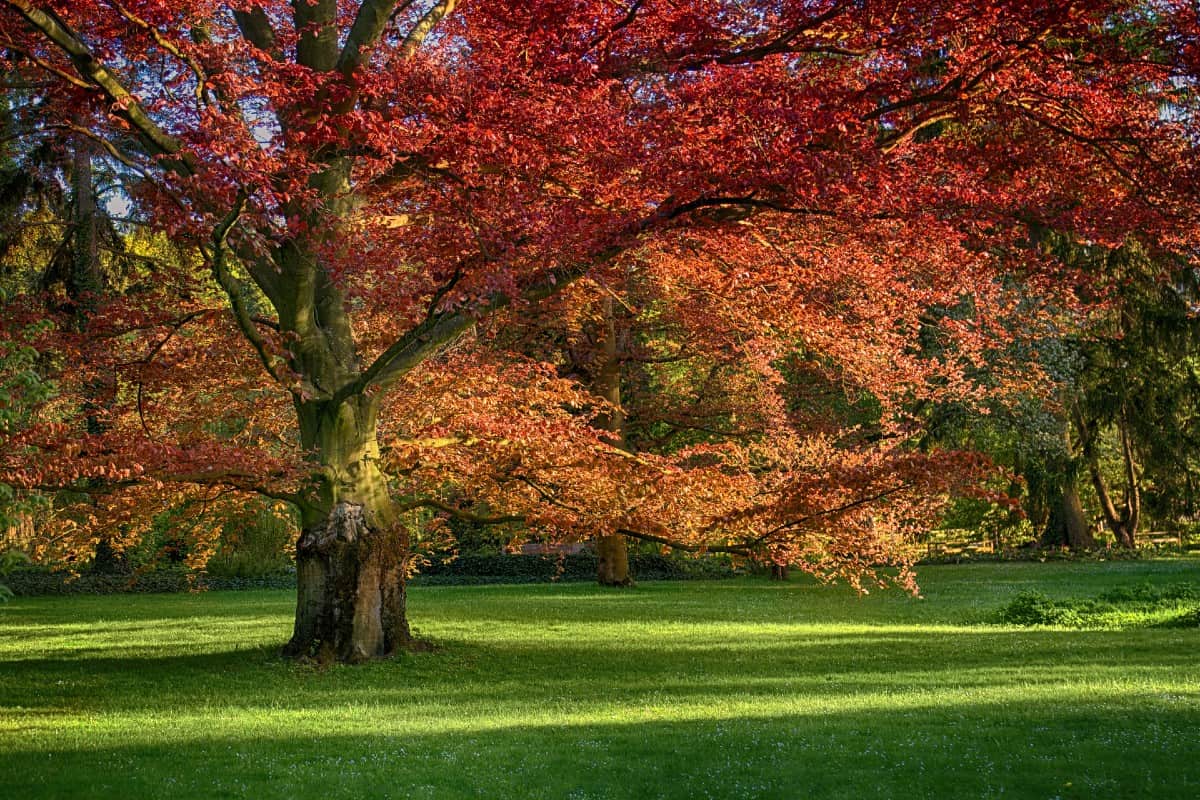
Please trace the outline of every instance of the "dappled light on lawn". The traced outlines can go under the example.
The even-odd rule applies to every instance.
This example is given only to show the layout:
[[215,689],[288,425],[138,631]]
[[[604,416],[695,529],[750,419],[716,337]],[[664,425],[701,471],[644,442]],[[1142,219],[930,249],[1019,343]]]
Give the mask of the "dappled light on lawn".
[[[599,594],[589,585],[415,588],[411,602],[428,622],[418,633],[437,648],[359,667],[305,668],[276,658],[290,622],[290,597],[281,592],[17,601],[0,616],[4,742],[0,764],[19,764],[21,796],[62,796],[98,781],[106,795],[314,797],[587,797],[840,797],[849,791],[867,797],[1118,796],[1186,797],[1200,786],[1200,774],[1188,759],[1200,713],[1199,630],[1175,628],[1076,630],[998,625],[996,612],[1024,589],[1086,598],[1114,585],[1200,583],[1200,565],[1194,561],[1108,565],[1003,565],[929,568],[923,572],[923,601],[892,592],[859,599],[840,588],[747,581],[643,584],[631,593]],[[230,650],[224,633],[236,628],[246,648]]]

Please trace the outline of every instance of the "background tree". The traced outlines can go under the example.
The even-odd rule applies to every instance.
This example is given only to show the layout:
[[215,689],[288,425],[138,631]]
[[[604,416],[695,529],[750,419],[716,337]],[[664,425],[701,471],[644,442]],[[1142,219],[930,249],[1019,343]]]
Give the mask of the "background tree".
[[[1101,517],[1120,545],[1133,548],[1146,500],[1151,497],[1155,517],[1170,524],[1179,516],[1194,513],[1197,432],[1195,423],[1196,367],[1200,330],[1196,315],[1196,274],[1193,268],[1170,257],[1156,256],[1134,241],[1112,251],[1086,253],[1105,274],[1103,310],[1081,342],[1084,364],[1071,409],[1074,432],[1095,493]],[[1105,452],[1111,447],[1117,463],[1116,479],[1104,468]],[[1114,494],[1112,484],[1123,486],[1119,500]]]
[[[1040,384],[998,394],[983,417],[960,403],[939,407],[931,420],[931,434],[940,442],[987,452],[1022,479],[1013,495],[1023,495],[1026,516],[1043,544],[1081,549],[1095,547],[1091,518],[1099,519],[1121,546],[1133,548],[1144,501],[1152,506],[1154,524],[1173,525],[1194,511],[1191,487],[1195,481],[1195,418],[1193,404],[1197,339],[1195,269],[1177,256],[1133,239],[1113,248],[1087,244],[1067,235],[1035,229],[1027,242],[1056,264],[1064,291],[1056,297],[1038,295],[1022,287],[1024,312],[1009,321],[1016,335],[1003,357],[1036,363]],[[995,380],[987,370],[983,379]]]

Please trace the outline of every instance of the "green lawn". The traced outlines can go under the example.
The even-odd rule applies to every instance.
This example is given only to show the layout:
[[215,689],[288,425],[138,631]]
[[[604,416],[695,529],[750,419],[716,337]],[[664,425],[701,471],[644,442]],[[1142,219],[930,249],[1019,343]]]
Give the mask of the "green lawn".
[[319,669],[279,661],[273,651],[289,634],[292,597],[286,592],[18,599],[0,608],[0,798],[431,797],[655,798],[1200,798],[1200,629],[1173,627],[1090,630],[1003,627],[988,622],[999,605],[1023,590],[1081,599],[1128,584],[1200,582],[1200,560],[1178,561],[944,566],[922,570],[923,600],[885,592],[858,599],[848,589],[750,580],[703,583],[647,583],[631,591],[603,591],[588,585],[415,587],[409,602],[415,628],[441,649],[358,667]]

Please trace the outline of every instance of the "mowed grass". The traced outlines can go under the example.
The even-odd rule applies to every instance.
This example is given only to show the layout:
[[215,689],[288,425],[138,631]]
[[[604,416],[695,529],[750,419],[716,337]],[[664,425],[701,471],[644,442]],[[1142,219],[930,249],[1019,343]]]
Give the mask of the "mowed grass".
[[806,580],[644,584],[631,591],[603,591],[588,585],[414,587],[409,602],[414,627],[439,649],[363,666],[320,669],[280,661],[274,652],[289,633],[293,598],[286,592],[22,599],[0,608],[0,798],[707,798],[1200,798],[1200,630],[1176,627],[1097,630],[1004,627],[989,622],[996,608],[1023,590],[1080,599],[1119,585],[1200,582],[1200,561],[1179,561],[945,566],[922,570],[923,600],[888,591],[860,598],[844,587],[823,587]]

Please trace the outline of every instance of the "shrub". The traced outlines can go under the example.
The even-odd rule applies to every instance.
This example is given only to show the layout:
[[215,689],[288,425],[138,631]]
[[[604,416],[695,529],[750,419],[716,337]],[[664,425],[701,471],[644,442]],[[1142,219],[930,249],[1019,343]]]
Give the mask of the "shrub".
[[1145,583],[1139,585],[1115,588],[1099,595],[1097,599],[1111,603],[1140,603],[1153,604],[1165,601],[1200,601],[1200,587],[1189,583],[1178,583],[1163,587],[1157,587]]
[[[29,562],[29,558],[24,552],[13,550],[9,550],[0,555],[0,577],[6,577],[18,566]],[[6,583],[0,582],[0,602],[6,602],[14,596],[14,592]]]
[[[270,572],[257,572],[247,569],[245,574],[198,574],[179,564],[127,574],[87,574],[76,576],[44,567],[29,567],[14,571],[8,580],[14,593],[21,596],[43,595],[181,592],[196,589],[228,590],[233,589],[294,589],[296,584],[295,567],[289,563]],[[449,562],[433,562],[416,577],[417,582],[427,584],[508,584],[559,581],[585,582],[595,580],[597,565],[595,553],[585,552],[562,557],[529,555],[468,555]],[[729,578],[736,574],[728,562],[717,558],[675,558],[658,554],[631,554],[631,570],[638,581]],[[243,564],[253,563],[248,559]]]
[[193,587],[194,577],[184,568],[160,569],[132,574],[92,573],[75,576],[68,573],[52,571],[44,567],[34,567],[13,571],[7,579],[13,592],[20,596],[131,593],[170,593],[187,591]]
[[262,507],[243,517],[227,520],[223,526],[216,552],[207,560],[206,573],[214,578],[229,579],[263,579],[284,574],[294,569],[294,558],[292,552],[296,535],[296,521],[268,507]]
[[1105,591],[1093,599],[1056,601],[1037,593],[1021,594],[999,610],[998,622],[1025,626],[1042,625],[1120,629],[1135,627],[1193,627],[1200,624],[1200,586],[1190,583],[1179,583],[1167,586],[1154,586],[1147,584],[1119,587]]
[[1056,601],[1040,593],[1021,593],[1001,609],[999,617],[1002,623],[1025,626],[1048,625],[1074,627],[1082,626],[1085,622],[1079,612],[1069,603]]
[[[595,581],[597,570],[597,556],[587,551],[559,557],[534,555],[464,555],[452,561],[434,561],[422,568],[416,580],[427,584],[527,583],[555,581]],[[631,553],[630,570],[635,580],[674,580],[730,577],[735,573],[727,561],[713,558],[680,558],[657,554]]]
[[1200,627],[1200,608],[1196,608],[1178,616],[1166,624],[1170,627],[1180,627],[1191,628]]

